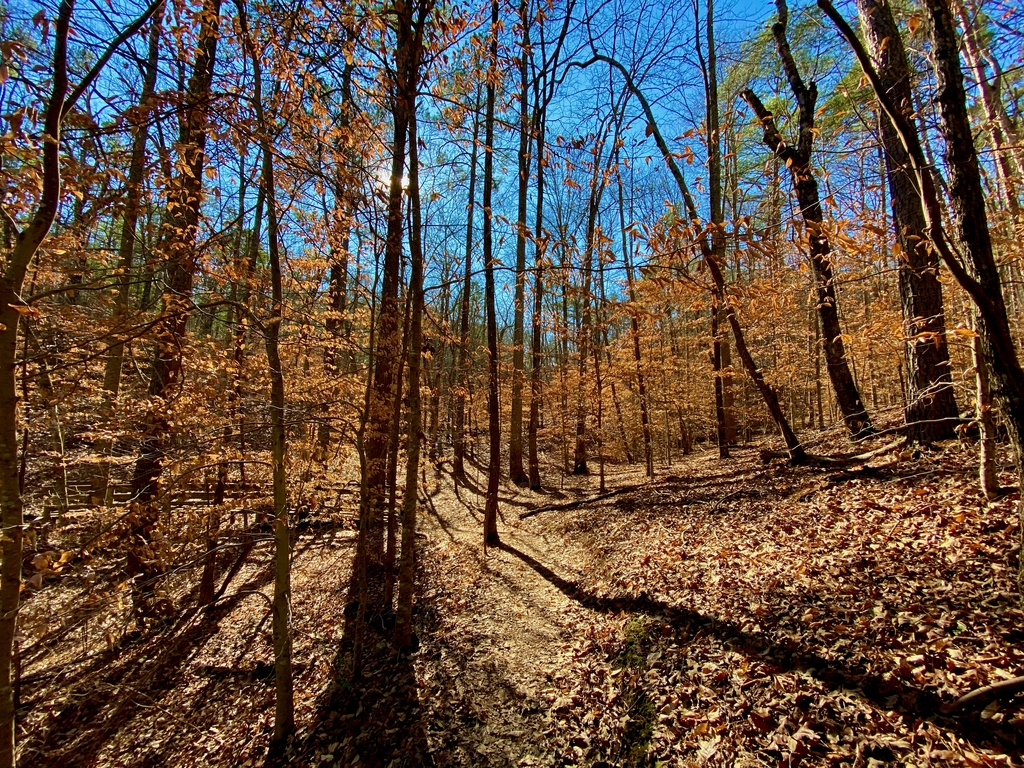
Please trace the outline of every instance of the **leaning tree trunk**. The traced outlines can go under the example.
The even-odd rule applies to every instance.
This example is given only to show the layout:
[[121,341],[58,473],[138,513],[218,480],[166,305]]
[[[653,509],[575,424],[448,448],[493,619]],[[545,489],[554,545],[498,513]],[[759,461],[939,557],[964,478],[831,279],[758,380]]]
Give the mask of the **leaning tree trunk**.
[[823,334],[823,346],[828,372],[839,407],[849,432],[854,437],[872,433],[873,427],[863,404],[847,358],[840,322],[831,259],[831,245],[823,227],[823,215],[818,188],[811,161],[817,92],[815,83],[805,84],[801,77],[787,40],[788,9],[785,0],[776,0],[779,17],[772,30],[787,79],[796,98],[799,112],[799,139],[795,146],[787,143],[777,128],[773,113],[766,109],[750,88],[740,94],[755,113],[764,131],[763,140],[773,153],[789,167],[807,235],[810,259],[816,287],[818,308]]
[[[967,259],[968,268],[988,298],[988,311],[979,312],[979,328],[982,351],[990,373],[993,395],[1002,412],[1016,461],[1018,478],[1024,479],[1024,376],[1011,332],[989,231],[980,169],[968,112],[959,55],[959,42],[948,3],[944,0],[926,0],[925,6],[931,19],[931,32],[941,130],[945,141],[951,207],[953,240]],[[1024,595],[1024,556],[1019,561],[1019,589]],[[1024,545],[1024,502],[1018,507],[1022,523],[1019,536]]]
[[[954,0],[953,7],[960,18],[964,30],[963,49],[979,91],[987,120],[995,156],[996,169],[1005,203],[1014,220],[1015,227],[1020,227],[1020,184],[1024,181],[1020,177],[1024,170],[1024,152],[1016,126],[1008,114],[1000,93],[1003,82],[1003,73],[996,60],[982,40],[971,12],[978,13],[961,0]],[[993,71],[991,76],[986,73],[985,63],[990,65]]]
[[[899,261],[899,288],[904,319],[905,351],[909,388],[906,416],[908,439],[924,442],[952,437],[958,414],[952,385],[943,306],[942,288],[938,278],[938,258],[927,242],[926,225],[908,154],[891,120],[881,115],[881,134],[895,230],[903,257]],[[897,108],[908,114],[913,111],[909,68],[904,47],[887,0],[858,0],[861,22],[881,81]]]
[[[768,385],[747,349],[741,327],[735,313],[725,301],[726,315],[733,330],[738,352],[746,371],[759,390],[786,443],[792,463],[803,463],[806,459],[806,455],[790,426],[780,406],[775,391]],[[656,118],[650,104],[625,67],[615,59],[601,54],[594,56],[589,62],[602,61],[615,68],[623,75],[628,89],[640,102],[648,122],[649,127],[665,163],[670,171],[683,199],[687,214],[696,223],[699,217],[692,195],[673,154],[658,127]],[[718,290],[725,296],[725,286],[724,275],[715,259],[711,257],[710,247],[705,238],[701,238],[702,255]]]
[[[719,458],[725,459],[730,457],[727,433],[724,385],[722,367],[722,337],[720,331],[721,310],[724,303],[724,293],[717,284],[713,291],[713,301],[710,310],[711,353],[713,373],[713,386],[715,413],[716,437],[718,448]],[[713,252],[707,258],[715,259]]]

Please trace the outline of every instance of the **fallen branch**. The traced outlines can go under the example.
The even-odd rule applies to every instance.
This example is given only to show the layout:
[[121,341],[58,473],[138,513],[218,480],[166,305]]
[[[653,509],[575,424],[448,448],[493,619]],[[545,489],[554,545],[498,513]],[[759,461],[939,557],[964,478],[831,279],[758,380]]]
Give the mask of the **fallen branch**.
[[[805,465],[829,468],[834,468],[847,466],[858,463],[863,463],[901,447],[905,441],[901,439],[864,453],[844,456],[834,456],[811,454],[806,454]],[[760,452],[761,461],[765,463],[774,458],[790,459],[790,454],[786,452],[774,451],[763,449]]]
[[994,700],[1010,698],[1018,693],[1024,691],[1024,675],[993,683],[974,690],[962,696],[956,700],[942,707],[942,713],[951,714],[967,708],[974,708],[986,705]]
[[618,495],[637,490],[645,486],[641,484],[639,485],[630,485],[621,487],[612,491],[563,503],[539,507],[520,514],[518,519],[525,519],[539,514],[544,512],[569,510],[592,503],[604,500]]
[[711,508],[708,512],[714,513],[727,501],[738,496],[745,491],[744,489],[740,489],[727,494],[718,500]]

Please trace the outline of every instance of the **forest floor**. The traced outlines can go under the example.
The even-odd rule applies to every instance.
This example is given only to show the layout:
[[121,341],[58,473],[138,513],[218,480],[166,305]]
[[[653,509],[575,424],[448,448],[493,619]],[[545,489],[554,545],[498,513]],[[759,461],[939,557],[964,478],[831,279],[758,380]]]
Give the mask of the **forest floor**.
[[[477,469],[457,492],[449,475],[429,469],[424,474],[417,652],[393,655],[380,628],[369,633],[365,676],[354,684],[348,677],[346,594],[354,551],[351,532],[325,528],[299,536],[293,565],[297,735],[287,754],[291,765],[587,766],[694,765],[739,766],[1024,765],[1024,696],[944,715],[943,706],[981,686],[1024,675],[1024,622],[1014,586],[1018,546],[1017,491],[986,505],[977,491],[975,448],[952,441],[924,453],[879,456],[868,469],[828,470],[762,463],[755,449],[740,449],[727,461],[710,452],[691,454],[648,483],[636,467],[608,467],[608,495],[599,494],[597,477],[565,478],[540,494],[503,485],[500,547],[482,549],[483,473]],[[82,609],[90,589],[54,586],[35,593],[25,610],[19,738],[24,766],[254,766],[263,764],[273,718],[273,677],[268,610],[271,576],[269,545],[258,547],[214,609],[196,609],[183,576],[173,616],[143,632],[127,632],[102,616],[116,614],[118,591],[92,588],[93,608]]]

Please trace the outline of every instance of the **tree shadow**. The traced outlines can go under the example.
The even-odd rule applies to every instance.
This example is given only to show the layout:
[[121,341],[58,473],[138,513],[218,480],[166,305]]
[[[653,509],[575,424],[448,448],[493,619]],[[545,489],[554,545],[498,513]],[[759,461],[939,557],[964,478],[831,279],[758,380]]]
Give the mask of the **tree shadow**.
[[[419,700],[413,655],[395,651],[391,643],[395,619],[390,606],[385,606],[383,613],[368,616],[362,628],[363,658],[359,676],[352,676],[352,655],[358,618],[358,588],[357,569],[354,565],[346,596],[345,623],[332,666],[332,680],[317,701],[313,721],[306,735],[288,748],[279,763],[290,765],[320,765],[324,755],[332,755],[330,765],[427,766],[434,764],[427,750],[425,714]],[[422,577],[419,573],[414,604],[416,632],[429,633],[433,624],[432,608],[423,604],[420,593]],[[433,508],[433,501],[428,497],[428,509]],[[414,650],[418,645],[418,634],[414,639]]]
[[883,711],[894,711],[912,722],[918,719],[930,721],[979,746],[997,742],[1000,747],[1018,746],[1016,737],[1010,737],[1010,743],[983,723],[943,716],[940,708],[944,702],[934,691],[912,686],[894,677],[881,676],[868,670],[865,665],[851,659],[827,658],[795,640],[775,640],[763,635],[749,633],[733,622],[697,612],[653,598],[644,593],[634,597],[603,597],[592,593],[575,581],[564,578],[532,556],[503,541],[496,547],[517,558],[574,602],[592,611],[609,614],[622,613],[659,617],[676,629],[685,628],[691,638],[698,632],[714,635],[723,643],[750,656],[759,657],[768,664],[772,673],[795,671],[808,675],[835,691],[843,690],[863,698]]
[[[24,739],[20,761],[27,765],[90,765],[96,761],[104,747],[142,711],[180,683],[188,663],[219,630],[219,622],[226,617],[245,599],[271,581],[271,569],[262,569],[228,597],[204,609],[192,603],[170,627],[148,634],[98,655],[94,662],[68,678],[64,686],[68,704],[56,711]],[[25,682],[26,707],[40,705],[33,698],[32,679],[28,677]],[[147,763],[155,765],[168,764],[158,753],[147,755]],[[199,710],[211,700],[197,697],[194,709]],[[180,716],[187,720],[192,714],[184,711]]]

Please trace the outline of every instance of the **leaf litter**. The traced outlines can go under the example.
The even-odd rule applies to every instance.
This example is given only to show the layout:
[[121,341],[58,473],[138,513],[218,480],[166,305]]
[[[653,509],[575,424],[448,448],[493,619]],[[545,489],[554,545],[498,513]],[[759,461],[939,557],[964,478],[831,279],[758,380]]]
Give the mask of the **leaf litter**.
[[[987,505],[975,489],[976,458],[970,448],[950,443],[877,473],[839,477],[814,469],[761,463],[755,451],[741,450],[727,462],[698,453],[673,466],[670,474],[646,485],[636,468],[614,467],[609,487],[638,487],[588,504],[597,491],[596,478],[567,478],[560,489],[538,493],[502,486],[502,547],[482,550],[482,498],[466,487],[454,494],[448,476],[434,476],[426,489],[417,620],[418,650],[406,658],[390,653],[383,630],[370,636],[367,673],[362,681],[347,680],[344,595],[353,548],[314,538],[294,563],[298,733],[288,756],[293,765],[586,766],[695,765],[745,766],[1020,765],[1024,726],[1022,697],[998,699],[976,710],[944,715],[943,706],[981,686],[1024,675],[1024,621],[1014,587],[1018,555],[1017,492]],[[146,635],[110,642],[113,609],[92,612],[94,630],[85,636],[45,624],[42,599],[22,630],[37,628],[48,652],[30,656],[23,670],[21,759],[40,765],[258,765],[263,763],[272,725],[272,657],[265,603],[269,552],[257,549],[222,605],[212,613],[185,608]],[[519,514],[570,497],[584,501],[521,519]],[[71,603],[72,593],[48,590],[53,603]]]

